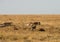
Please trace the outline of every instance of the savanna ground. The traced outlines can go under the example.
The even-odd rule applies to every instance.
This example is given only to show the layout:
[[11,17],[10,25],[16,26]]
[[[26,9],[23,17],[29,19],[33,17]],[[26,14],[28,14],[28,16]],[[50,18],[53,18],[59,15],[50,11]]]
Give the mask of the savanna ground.
[[[60,15],[0,15],[0,38],[0,42],[60,42]],[[30,25],[29,27],[30,22],[40,22],[40,25],[37,25],[35,30],[30,30],[32,29]],[[2,26],[1,24],[6,23],[7,22],[12,22],[12,25],[8,26]],[[45,30],[43,31],[39,30],[42,29],[41,28]]]

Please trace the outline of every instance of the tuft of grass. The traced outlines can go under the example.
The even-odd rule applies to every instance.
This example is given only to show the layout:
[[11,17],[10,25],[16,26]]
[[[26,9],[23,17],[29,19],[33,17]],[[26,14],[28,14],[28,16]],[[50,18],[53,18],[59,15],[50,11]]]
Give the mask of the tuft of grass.
[[0,40],[5,40],[5,37],[2,35],[0,35]]

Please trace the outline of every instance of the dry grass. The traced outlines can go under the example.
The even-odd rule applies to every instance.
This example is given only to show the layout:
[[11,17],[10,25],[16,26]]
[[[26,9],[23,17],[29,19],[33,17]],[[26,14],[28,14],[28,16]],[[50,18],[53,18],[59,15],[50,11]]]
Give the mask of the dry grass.
[[[60,15],[0,15],[0,24],[2,24],[6,22],[12,22],[12,25],[4,27],[1,27],[0,25],[0,42],[60,42]],[[36,26],[36,29],[34,30],[33,31],[31,26],[30,24],[29,26],[30,22],[40,22],[41,24]],[[44,29],[42,32],[41,29]]]

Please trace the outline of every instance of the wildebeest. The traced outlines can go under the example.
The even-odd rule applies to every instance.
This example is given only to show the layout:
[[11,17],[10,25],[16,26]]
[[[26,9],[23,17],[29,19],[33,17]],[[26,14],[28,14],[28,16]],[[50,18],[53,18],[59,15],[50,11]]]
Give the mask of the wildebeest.
[[11,26],[12,24],[12,22],[5,22],[2,24],[0,24],[0,28],[1,27]]
[[46,29],[40,28],[39,31],[44,32],[45,30]]
[[5,26],[11,26],[12,24],[12,22],[7,22],[3,23]]
[[6,27],[2,24],[0,24],[0,27]]
[[36,25],[40,25],[40,22],[35,22],[32,24]]
[[35,30],[37,25],[40,25],[40,22],[33,22],[31,28],[32,26],[32,30]]
[[35,30],[36,29],[36,25],[32,25],[32,30]]

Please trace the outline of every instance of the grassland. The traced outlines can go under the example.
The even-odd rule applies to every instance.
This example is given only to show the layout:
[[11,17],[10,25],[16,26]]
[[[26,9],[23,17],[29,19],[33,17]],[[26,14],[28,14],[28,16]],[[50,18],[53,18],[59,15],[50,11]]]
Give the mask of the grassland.
[[[0,42],[60,42],[60,15],[0,15]],[[40,25],[37,25],[35,30],[32,30],[32,28],[29,24],[32,22],[40,22]],[[8,26],[1,26],[1,24],[3,24],[7,22],[12,22],[12,25]],[[45,30],[43,31],[39,30],[42,29],[41,28]]]

